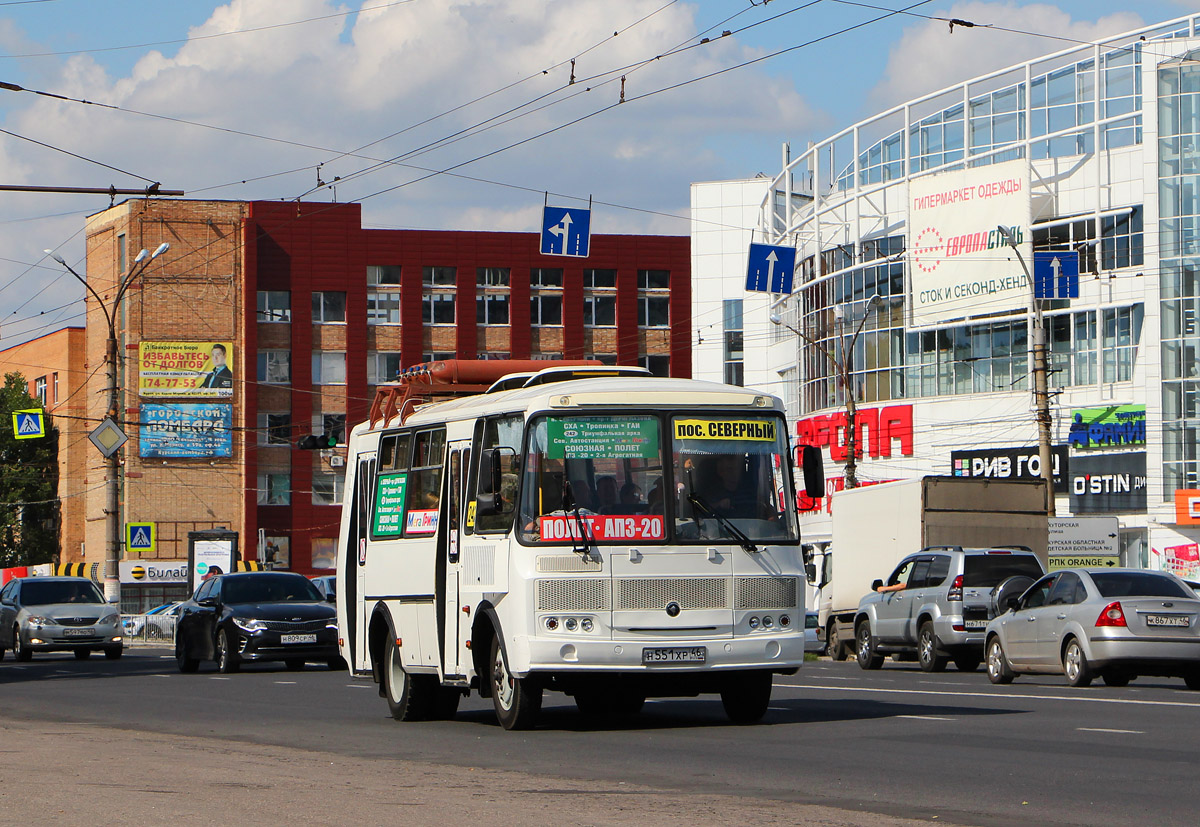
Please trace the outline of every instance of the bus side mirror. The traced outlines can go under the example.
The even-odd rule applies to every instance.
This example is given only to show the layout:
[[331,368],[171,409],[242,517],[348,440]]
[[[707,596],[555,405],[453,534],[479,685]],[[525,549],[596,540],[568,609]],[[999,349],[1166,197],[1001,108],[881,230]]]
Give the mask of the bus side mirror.
[[801,453],[801,462],[805,493],[808,498],[819,498],[825,496],[825,478],[823,464],[823,458],[819,447],[808,445],[803,445]]
[[476,499],[476,510],[478,515],[483,516],[497,515],[504,512],[504,504],[501,497],[502,477],[502,465],[501,458],[504,448],[491,448],[481,451],[478,473],[478,481]]
[[815,584],[817,580],[817,570],[814,563],[809,562],[804,565],[807,581],[811,584]]

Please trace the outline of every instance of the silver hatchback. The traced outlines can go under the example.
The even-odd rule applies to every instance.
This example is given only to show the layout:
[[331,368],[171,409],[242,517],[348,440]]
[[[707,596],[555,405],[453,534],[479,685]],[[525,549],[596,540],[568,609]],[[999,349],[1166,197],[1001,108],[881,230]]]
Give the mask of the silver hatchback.
[[1123,686],[1138,675],[1182,677],[1190,689],[1200,689],[1200,598],[1179,579],[1164,572],[1111,568],[1099,570],[1069,569],[1050,573],[1036,582],[1022,595],[1009,601],[1005,612],[988,623],[985,642],[988,677],[994,684],[1010,683],[1018,673],[1062,673],[1072,686],[1087,686],[1098,674],[1109,686]]
[[0,592],[0,655],[10,648],[18,661],[30,661],[34,652],[72,651],[78,659],[85,659],[95,650],[102,650],[109,659],[120,658],[124,649],[123,629],[118,608],[108,603],[95,583],[89,579],[76,577],[34,577],[10,580]]

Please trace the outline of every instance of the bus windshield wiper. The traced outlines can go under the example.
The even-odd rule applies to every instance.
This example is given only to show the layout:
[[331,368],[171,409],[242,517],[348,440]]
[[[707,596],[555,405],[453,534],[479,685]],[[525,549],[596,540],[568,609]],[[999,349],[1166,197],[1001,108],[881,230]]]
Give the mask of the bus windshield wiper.
[[[580,512],[580,507],[569,487],[564,484],[563,499],[563,508],[573,515],[582,545],[582,549],[580,549],[573,532],[572,535],[572,549],[574,553],[578,553],[586,560],[592,557],[591,547],[586,524]],[[597,550],[597,557],[600,557]]]
[[688,493],[687,498],[688,502],[696,509],[714,519],[734,537],[745,551],[754,553],[758,550],[756,545],[739,529],[728,519],[714,510],[701,496],[695,493]]

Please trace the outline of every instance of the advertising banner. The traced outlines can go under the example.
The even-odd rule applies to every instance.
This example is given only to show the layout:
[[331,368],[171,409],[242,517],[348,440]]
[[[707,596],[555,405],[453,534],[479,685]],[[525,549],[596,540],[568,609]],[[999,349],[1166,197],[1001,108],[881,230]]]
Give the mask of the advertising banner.
[[143,458],[197,458],[228,457],[232,456],[232,405],[216,403],[192,403],[160,404],[146,403],[140,409],[139,456]]
[[931,326],[972,315],[1017,310],[1028,306],[1031,294],[1027,276],[998,227],[1009,228],[1026,263],[1032,266],[1031,222],[1028,161],[1018,160],[976,168],[949,172],[913,179],[909,184],[907,228],[910,241],[909,298],[910,325],[914,327]]
[[1176,524],[1183,525],[1200,525],[1200,489],[1178,489],[1175,493]]
[[1193,543],[1180,545],[1164,547],[1164,568],[1180,577],[1193,578],[1200,576],[1200,544]]
[[[951,451],[952,471],[954,476],[1026,480],[1041,479],[1039,449],[1036,445],[1010,448],[987,450]],[[1054,487],[1055,493],[1066,493],[1067,487],[1068,452],[1066,446],[1051,446]]]
[[122,584],[154,585],[159,584],[183,584],[188,582],[188,562],[184,560],[144,560],[131,559],[119,561],[119,577]]
[[1073,458],[1070,470],[1070,485],[1071,509],[1073,514],[1122,513],[1145,513],[1147,506],[1147,468],[1145,451]]
[[139,394],[144,397],[203,397],[229,398],[233,397],[234,356],[233,345],[228,342],[140,342],[139,347]]
[[1125,405],[1074,410],[1069,435],[1069,447],[1081,449],[1107,448],[1146,444],[1146,410],[1145,405]]

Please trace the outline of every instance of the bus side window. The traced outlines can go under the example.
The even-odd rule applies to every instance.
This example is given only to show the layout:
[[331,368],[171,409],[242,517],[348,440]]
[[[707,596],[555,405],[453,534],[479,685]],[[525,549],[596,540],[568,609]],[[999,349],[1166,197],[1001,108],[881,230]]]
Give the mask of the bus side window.
[[409,516],[404,536],[430,535],[436,531],[436,514],[440,503],[442,467],[444,462],[445,430],[417,432],[413,440],[413,456],[407,482],[407,505],[406,512]]
[[[481,533],[488,532],[509,531],[512,525],[519,479],[518,471],[521,436],[524,422],[521,414],[489,419],[484,423],[480,449],[476,454],[477,458],[490,449],[498,449],[491,454],[499,464],[500,489],[497,493],[500,510],[493,514],[476,514],[474,530]],[[490,481],[479,478],[477,459],[475,472],[473,476],[473,492],[471,500],[475,500],[479,493],[486,491]]]

